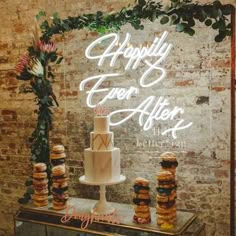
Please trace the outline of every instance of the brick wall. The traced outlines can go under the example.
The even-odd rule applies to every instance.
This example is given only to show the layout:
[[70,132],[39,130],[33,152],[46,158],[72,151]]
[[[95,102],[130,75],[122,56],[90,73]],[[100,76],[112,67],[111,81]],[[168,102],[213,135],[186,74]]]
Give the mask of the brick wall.
[[[184,120],[193,122],[192,127],[180,133],[177,142],[170,137],[163,137],[159,135],[161,129],[172,126],[170,122],[155,123],[155,130],[143,132],[138,125],[138,116],[118,127],[112,128],[115,136],[115,146],[121,148],[122,166],[122,173],[127,176],[127,181],[121,185],[108,187],[108,200],[131,203],[131,188],[133,179],[138,176],[146,177],[151,181],[152,193],[152,204],[155,204],[155,173],[160,170],[159,161],[159,155],[166,150],[175,151],[178,157],[179,165],[177,174],[178,182],[178,208],[196,211],[207,226],[207,235],[229,235],[229,228],[229,124],[230,112],[229,108],[230,100],[229,86],[230,74],[230,39],[216,45],[213,40],[215,32],[198,24],[195,37],[191,37],[174,32],[172,27],[161,26],[157,22],[153,23],[145,22],[145,31],[136,31],[129,26],[123,27],[120,33],[123,37],[127,31],[132,33],[132,44],[151,43],[153,38],[165,30],[169,31],[168,39],[174,46],[165,64],[168,75],[160,84],[149,89],[142,89],[139,95],[127,103],[115,101],[110,102],[107,106],[112,108],[135,107],[145,98],[151,95],[167,97],[173,106],[178,105],[185,109]],[[19,87],[22,83],[15,79],[14,67],[18,56],[25,51],[31,40],[30,35],[34,26],[33,19],[40,9],[46,10],[49,15],[56,11],[63,17],[100,10],[108,12],[116,10],[133,2],[128,0],[82,1],[69,0],[65,1],[8,1],[2,0],[0,4],[2,24],[0,30],[0,179],[0,234],[12,235],[13,223],[13,215],[19,206],[17,200],[25,191],[24,183],[29,173],[29,162],[30,152],[28,139],[34,129],[36,117],[33,111],[37,108],[31,95],[19,94]],[[62,65],[55,67],[56,77],[54,89],[61,107],[54,108],[53,130],[51,134],[51,144],[62,143],[66,146],[70,183],[70,195],[75,196],[93,198],[98,198],[97,188],[81,185],[78,180],[79,176],[83,174],[83,151],[89,144],[89,133],[92,129],[92,117],[91,110],[85,107],[85,94],[78,89],[81,79],[99,73],[116,72],[122,71],[125,60],[118,60],[116,68],[110,69],[107,63],[99,72],[95,62],[87,60],[84,55],[84,51],[88,44],[96,38],[96,34],[83,31],[68,33],[64,40],[57,38],[59,50],[63,52],[65,59]],[[109,87],[116,86],[138,86],[138,78],[145,68],[142,64],[137,71],[130,71],[118,80],[109,82],[105,85]]]

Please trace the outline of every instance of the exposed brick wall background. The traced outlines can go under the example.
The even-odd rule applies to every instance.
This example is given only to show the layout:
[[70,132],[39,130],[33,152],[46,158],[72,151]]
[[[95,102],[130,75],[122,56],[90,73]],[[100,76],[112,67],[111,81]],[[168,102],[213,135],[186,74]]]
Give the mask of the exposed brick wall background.
[[[229,235],[229,143],[230,95],[229,91],[230,69],[230,39],[226,40],[220,44],[214,43],[215,32],[201,25],[197,27],[195,36],[191,37],[174,32],[173,27],[161,26],[158,22],[152,23],[145,22],[145,31],[136,31],[129,26],[123,27],[120,33],[123,37],[127,31],[132,33],[131,43],[138,45],[144,42],[151,43],[153,38],[165,30],[170,32],[166,41],[173,43],[174,47],[163,66],[167,69],[167,77],[160,83],[150,89],[142,89],[140,95],[127,103],[115,101],[109,102],[108,107],[134,107],[145,98],[151,95],[167,97],[172,106],[178,105],[186,110],[182,117],[187,121],[193,121],[193,127],[179,133],[177,142],[170,137],[163,137],[158,134],[165,127],[170,127],[171,123],[162,122],[155,125],[155,129],[147,132],[142,131],[138,125],[138,116],[121,126],[113,128],[115,139],[115,146],[121,148],[122,164],[122,173],[127,176],[127,181],[121,185],[108,187],[108,200],[131,203],[131,188],[133,179],[138,176],[146,177],[151,181],[152,193],[152,204],[155,205],[155,174],[160,170],[159,155],[165,151],[175,151],[178,157],[179,165],[177,173],[178,183],[178,208],[196,211],[207,226],[207,235]],[[24,183],[29,173],[29,160],[30,152],[28,140],[35,126],[36,117],[33,111],[37,108],[33,100],[34,96],[27,94],[19,94],[19,87],[23,82],[16,81],[14,70],[18,56],[24,53],[31,40],[30,36],[34,26],[33,19],[40,9],[45,10],[49,16],[57,11],[61,17],[92,12],[99,10],[108,12],[119,9],[133,2],[128,0],[80,1],[71,0],[65,1],[44,1],[9,1],[1,0],[0,5],[0,15],[2,24],[0,30],[0,173],[0,235],[11,235],[13,231],[13,216],[19,206],[17,200],[24,192],[25,188]],[[54,38],[58,43],[59,51],[63,52],[65,59],[62,65],[55,67],[56,77],[54,89],[61,107],[54,109],[53,131],[51,133],[51,144],[62,143],[66,146],[70,183],[70,195],[89,198],[98,198],[98,188],[81,185],[77,179],[83,174],[83,151],[89,144],[89,133],[92,129],[93,122],[91,110],[85,107],[85,94],[79,91],[79,83],[84,78],[98,73],[116,72],[122,71],[125,60],[119,60],[116,67],[110,70],[108,66],[103,66],[99,72],[95,62],[87,60],[84,55],[84,51],[88,44],[96,38],[96,34],[83,31],[68,33],[63,40],[58,37]],[[105,85],[109,87],[116,86],[138,86],[138,79],[144,68],[143,64],[137,71],[127,73],[119,80],[109,82]],[[234,0],[226,3],[236,3]]]

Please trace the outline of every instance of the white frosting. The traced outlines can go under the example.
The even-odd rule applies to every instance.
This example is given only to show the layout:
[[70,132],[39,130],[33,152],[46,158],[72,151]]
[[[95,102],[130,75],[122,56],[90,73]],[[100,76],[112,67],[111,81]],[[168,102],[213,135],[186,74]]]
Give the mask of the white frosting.
[[100,182],[104,182],[115,181],[120,179],[120,150],[119,148],[115,148],[111,151],[94,151],[90,149],[85,149],[84,155],[84,159],[85,177],[86,181],[95,182],[93,183]]
[[113,137],[113,132],[103,133],[99,134],[94,132],[91,132],[90,135],[90,148],[94,151],[112,150],[113,148],[113,142],[114,144]]
[[109,117],[107,116],[95,116],[94,119],[94,132],[97,133],[108,133],[109,131]]

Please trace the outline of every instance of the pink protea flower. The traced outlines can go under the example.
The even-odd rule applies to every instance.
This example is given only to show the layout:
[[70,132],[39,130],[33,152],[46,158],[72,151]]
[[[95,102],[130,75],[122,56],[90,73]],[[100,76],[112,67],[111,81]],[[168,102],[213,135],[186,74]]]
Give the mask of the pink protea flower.
[[56,46],[54,42],[49,42],[47,43],[41,40],[38,42],[38,46],[41,51],[45,53],[46,51],[47,53],[54,52],[56,50]]
[[25,55],[21,55],[16,66],[16,70],[18,73],[22,73],[23,71],[27,66],[30,60],[30,57],[28,53],[23,54]]

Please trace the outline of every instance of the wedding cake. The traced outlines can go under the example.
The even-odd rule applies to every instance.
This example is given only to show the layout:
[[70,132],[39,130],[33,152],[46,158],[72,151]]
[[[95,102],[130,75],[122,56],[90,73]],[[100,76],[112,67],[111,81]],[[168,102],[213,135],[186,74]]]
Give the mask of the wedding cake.
[[114,147],[113,136],[113,132],[110,132],[109,127],[109,117],[105,115],[100,116],[96,115],[94,118],[94,131],[90,133],[90,148],[84,150],[84,159],[85,181],[97,183],[107,183],[119,180],[120,178],[120,149]]

